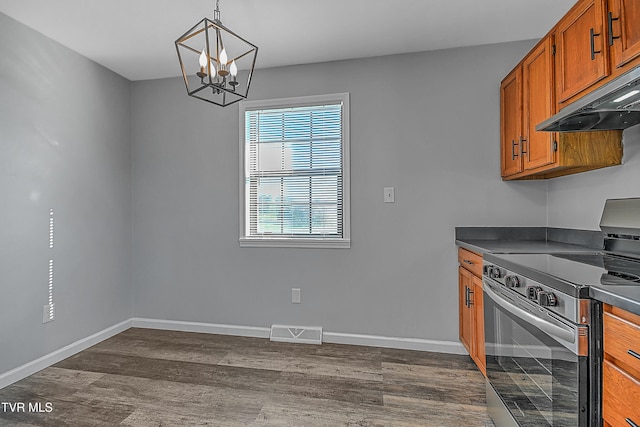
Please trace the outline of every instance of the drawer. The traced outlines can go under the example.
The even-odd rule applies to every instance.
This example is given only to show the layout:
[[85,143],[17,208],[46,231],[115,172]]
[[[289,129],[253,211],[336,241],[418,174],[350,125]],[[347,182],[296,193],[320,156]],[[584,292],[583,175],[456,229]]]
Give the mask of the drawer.
[[482,256],[470,251],[463,248],[458,248],[458,260],[460,265],[471,272],[477,276],[482,276]]
[[640,426],[640,407],[637,402],[640,402],[640,382],[610,362],[605,360],[603,364],[603,417],[607,422],[613,426],[633,426],[634,424]]
[[612,357],[623,364],[630,374],[640,378],[640,326],[606,311],[603,313],[604,337],[604,351],[608,357]]

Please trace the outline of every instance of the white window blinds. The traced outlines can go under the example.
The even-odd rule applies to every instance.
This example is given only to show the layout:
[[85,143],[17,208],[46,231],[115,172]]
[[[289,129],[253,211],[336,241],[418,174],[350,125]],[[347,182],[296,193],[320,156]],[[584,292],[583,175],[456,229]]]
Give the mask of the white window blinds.
[[294,106],[283,105],[267,108],[249,108],[244,111],[244,213],[245,239],[343,239],[345,235],[345,185],[344,103],[340,100],[335,101]]

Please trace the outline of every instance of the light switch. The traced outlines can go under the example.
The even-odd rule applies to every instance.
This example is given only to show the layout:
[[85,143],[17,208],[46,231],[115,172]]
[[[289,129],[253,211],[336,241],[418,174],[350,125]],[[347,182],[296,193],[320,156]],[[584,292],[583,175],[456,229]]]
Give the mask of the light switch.
[[394,203],[395,201],[394,191],[394,187],[388,187],[384,188],[384,202],[387,203]]

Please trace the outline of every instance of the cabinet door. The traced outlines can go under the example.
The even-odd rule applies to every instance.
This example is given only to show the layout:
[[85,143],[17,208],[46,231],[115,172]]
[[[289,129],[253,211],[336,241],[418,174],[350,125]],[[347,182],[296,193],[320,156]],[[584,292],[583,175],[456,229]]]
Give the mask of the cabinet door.
[[529,170],[554,163],[555,159],[555,154],[553,142],[555,134],[551,132],[539,132],[535,130],[536,125],[552,116],[555,110],[553,93],[552,38],[548,37],[526,56],[523,62],[523,116],[524,138],[523,155],[524,169]]
[[472,279],[473,285],[473,290],[472,305],[474,316],[473,328],[475,349],[475,357],[474,359],[481,372],[486,376],[486,358],[485,345],[484,322],[484,305],[483,298],[482,279],[474,275]]
[[466,348],[470,355],[473,355],[472,335],[472,321],[471,310],[469,302],[470,298],[472,298],[473,286],[472,280],[473,276],[470,272],[459,266],[459,330],[460,340]]
[[608,23],[610,34],[608,41],[613,47],[613,63],[615,67],[620,67],[636,57],[640,56],[640,2],[637,0],[611,0],[611,6],[608,19]]
[[522,67],[517,67],[504,79],[501,85],[501,174],[504,177],[518,173],[522,171],[521,149],[522,123]]
[[609,67],[607,41],[604,25],[605,20],[604,9],[604,0],[581,0],[558,24],[556,31],[556,74],[558,103],[561,103],[605,77],[609,74]]

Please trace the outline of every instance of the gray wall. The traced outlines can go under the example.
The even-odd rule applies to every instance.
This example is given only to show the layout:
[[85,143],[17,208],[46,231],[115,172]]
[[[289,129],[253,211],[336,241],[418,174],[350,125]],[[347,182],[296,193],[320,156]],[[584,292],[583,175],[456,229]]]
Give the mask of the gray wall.
[[[0,13],[0,357],[0,374],[131,317],[131,219],[130,82]],[[55,288],[56,320],[43,325],[43,307],[48,301],[48,261],[52,254],[55,261]],[[49,208],[55,211],[55,249],[48,249]]]
[[622,165],[551,180],[549,184],[548,209],[548,221],[550,227],[566,227],[599,230],[599,223],[605,200],[609,198],[640,197],[640,125],[623,131],[623,146],[624,152]]
[[[188,97],[180,79],[134,82],[132,88],[134,223],[133,262],[134,316],[153,318],[257,326],[267,326],[276,323],[324,326],[326,331],[458,341],[456,249],[454,243],[454,226],[466,225],[546,226],[546,182],[503,183],[499,175],[499,82],[533,45],[531,41],[273,69],[257,70],[249,98],[260,99],[342,92],[351,93],[351,145],[352,249],[304,249],[240,248],[238,244],[238,106],[222,109]],[[383,204],[384,186],[396,187],[396,204]],[[291,304],[291,287],[302,288],[302,305]],[[508,200],[497,204],[487,201]]]

